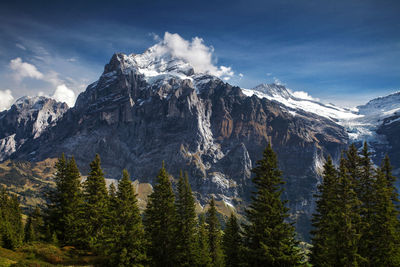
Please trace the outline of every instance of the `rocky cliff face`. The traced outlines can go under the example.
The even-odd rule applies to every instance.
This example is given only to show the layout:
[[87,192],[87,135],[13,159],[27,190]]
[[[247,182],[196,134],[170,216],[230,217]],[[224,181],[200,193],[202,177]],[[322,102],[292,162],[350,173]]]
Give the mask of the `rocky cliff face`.
[[19,149],[24,143],[29,142],[37,138],[50,127],[54,126],[58,120],[68,109],[67,104],[58,102],[52,99],[44,97],[22,97],[16,101],[14,105],[8,110],[0,113],[0,161],[4,160]]
[[343,128],[331,120],[300,110],[294,115],[292,110],[273,101],[243,94],[240,88],[232,86],[213,76],[197,73],[188,65],[172,58],[148,60],[151,50],[141,55],[115,54],[105,67],[104,72],[98,81],[92,84],[78,97],[75,107],[70,109],[59,119],[54,127],[49,127],[34,139],[35,135],[12,154],[12,158],[37,161],[58,156],[63,152],[69,155],[74,155],[83,173],[88,172],[88,164],[96,153],[100,153],[107,178],[119,178],[123,168],[127,168],[134,178],[138,178],[143,182],[151,182],[164,159],[169,172],[176,176],[181,169],[188,172],[193,189],[203,205],[212,193],[218,199],[242,209],[249,199],[251,188],[250,171],[256,160],[260,158],[267,143],[271,142],[278,155],[286,182],[286,193],[294,218],[298,220],[298,230],[305,235],[308,231],[309,218],[313,209],[312,201],[324,155],[330,154],[336,157],[347,144],[347,135]]

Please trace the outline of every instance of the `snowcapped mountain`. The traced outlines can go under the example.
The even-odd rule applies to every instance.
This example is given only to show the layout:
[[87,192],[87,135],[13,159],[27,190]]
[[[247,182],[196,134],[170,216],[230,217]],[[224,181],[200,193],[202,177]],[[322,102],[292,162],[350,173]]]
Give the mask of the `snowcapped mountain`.
[[[266,98],[270,100],[278,102],[288,108],[290,113],[295,116],[297,110],[301,110],[319,115],[325,117],[334,121],[345,128],[349,135],[351,142],[366,141],[372,144],[375,143],[383,144],[386,142],[385,138],[377,133],[377,129],[384,123],[387,124],[396,121],[395,115],[400,113],[400,93],[395,93],[387,96],[374,99],[366,104],[353,109],[348,109],[339,107],[332,104],[324,104],[306,94],[297,94],[284,86],[275,84],[261,84],[252,89],[242,89],[243,93],[249,96],[255,95],[261,98]],[[390,117],[393,119],[388,120]]]
[[115,55],[118,62],[115,61],[106,66],[105,70],[102,76],[110,81],[116,78],[115,64],[118,64],[121,68],[122,72],[126,75],[133,73],[138,75],[142,75],[144,79],[149,86],[159,86],[167,84],[172,79],[179,81],[188,80],[192,82],[194,86],[199,85],[201,88],[201,85],[215,79],[220,79],[216,76],[211,74],[207,71],[203,71],[201,72],[194,69],[188,62],[183,59],[173,55],[167,51],[164,51],[156,45],[147,50],[142,54],[133,54],[127,55],[120,53]]
[[[0,160],[11,159],[38,161],[56,157],[64,152],[67,156],[74,155],[83,174],[87,174],[89,163],[96,153],[100,154],[103,167],[108,178],[119,178],[124,167],[142,182],[152,182],[162,161],[166,160],[167,171],[176,176],[181,168],[189,173],[191,185],[200,203],[204,204],[212,196],[239,211],[246,205],[251,189],[251,169],[268,142],[272,143],[274,149],[277,153],[286,181],[286,192],[293,218],[298,220],[298,231],[305,235],[309,232],[309,220],[314,208],[313,195],[320,180],[319,176],[324,158],[329,154],[336,160],[349,142],[349,138],[362,138],[361,132],[369,130],[378,135],[385,135],[370,127],[370,123],[376,126],[376,114],[385,106],[387,112],[396,110],[397,98],[370,103],[356,111],[322,103],[304,93],[294,92],[281,85],[263,84],[251,89],[242,89],[224,82],[224,75],[229,74],[229,69],[220,67],[210,70],[156,45],[141,54],[114,54],[97,81],[91,84],[79,96],[74,107],[69,109],[66,105],[46,98],[24,98],[17,101],[10,110],[0,113]],[[385,133],[397,131],[390,127]],[[395,117],[391,126],[397,126]],[[389,102],[393,103],[389,110]]]
[[19,149],[24,143],[37,138],[50,127],[53,127],[68,109],[67,104],[58,102],[49,98],[41,96],[35,97],[23,97],[17,100],[12,107],[8,110],[0,113],[0,160],[3,160],[11,155]]
[[124,167],[140,182],[152,182],[162,161],[165,160],[168,171],[176,177],[181,169],[189,173],[191,185],[200,203],[204,205],[211,195],[228,206],[241,210],[246,205],[251,188],[250,175],[254,162],[260,158],[267,143],[271,142],[278,155],[287,181],[286,192],[295,218],[299,218],[303,234],[308,233],[308,219],[313,209],[313,196],[323,158],[329,154],[336,157],[347,144],[347,136],[343,128],[332,120],[302,110],[295,116],[288,112],[288,108],[267,99],[246,96],[241,89],[224,82],[223,75],[225,69],[215,69],[211,71],[196,67],[183,58],[153,47],[142,54],[114,54],[97,81],[91,84],[79,96],[74,107],[65,112],[54,125],[41,132],[39,137],[26,140],[12,152],[3,154],[3,159],[12,159],[36,161],[57,157],[63,152],[67,155],[74,155],[78,165],[85,175],[88,171],[88,165],[96,153],[100,154],[103,167],[108,178],[119,178]]
[[[400,91],[383,97],[376,98],[368,102],[367,104],[357,107],[359,114],[363,115],[378,123],[383,123],[383,120],[394,115],[400,115]],[[384,123],[390,123],[389,121]]]
[[306,94],[301,95],[294,92],[282,85],[274,84],[261,84],[252,89],[242,89],[243,93],[249,96],[256,95],[257,97],[264,98],[281,103],[282,104],[290,109],[292,114],[295,115],[295,111],[298,109],[302,110],[322,116],[332,120],[336,122],[342,120],[349,120],[358,118],[360,116],[354,112],[348,109],[338,107],[332,104],[324,104],[314,99]]

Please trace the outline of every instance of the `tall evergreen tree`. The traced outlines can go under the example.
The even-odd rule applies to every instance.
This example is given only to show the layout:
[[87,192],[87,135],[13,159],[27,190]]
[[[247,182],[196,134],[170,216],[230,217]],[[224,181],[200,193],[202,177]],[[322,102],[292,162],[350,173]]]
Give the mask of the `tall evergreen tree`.
[[224,266],[224,261],[221,241],[221,231],[220,224],[219,220],[217,216],[217,210],[216,210],[214,198],[212,197],[211,202],[210,200],[209,208],[206,214],[206,218],[208,237],[211,260],[212,266]]
[[22,215],[18,198],[14,195],[10,196],[7,192],[5,188],[0,188],[0,245],[6,248],[11,249],[15,249],[21,245],[24,237],[24,228],[22,222]]
[[374,189],[375,177],[373,167],[370,156],[371,154],[368,149],[367,141],[365,142],[361,152],[360,161],[360,178],[356,190],[358,197],[361,202],[360,213],[361,216],[360,229],[361,238],[359,244],[359,252],[362,257],[365,258],[367,266],[370,266],[371,251],[373,251],[373,233],[371,228],[373,217],[374,210],[373,212],[374,203],[375,199],[372,197],[375,193]]
[[294,227],[285,221],[288,217],[288,208],[285,207],[285,203],[281,199],[283,181],[281,177],[281,172],[278,168],[278,164],[276,155],[272,149],[269,143],[263,154],[263,158],[256,163],[256,167],[252,171],[254,174],[253,182],[256,189],[252,198],[252,202],[249,209],[246,210],[249,225],[245,225],[245,241],[246,249],[248,253],[247,257],[249,266],[296,266],[300,264],[301,258],[295,237]]
[[56,171],[54,179],[55,183],[55,188],[51,188],[47,193],[47,198],[46,221],[46,239],[49,239],[53,232],[57,235],[63,235],[64,229],[63,220],[59,218],[63,217],[63,209],[65,201],[64,196],[66,195],[64,192],[64,185],[66,180],[67,166],[67,162],[64,152],[55,164]]
[[392,200],[398,210],[399,200],[399,196],[398,192],[396,188],[396,182],[397,178],[392,174],[392,168],[389,157],[388,155],[385,155],[385,157],[382,163],[381,170],[383,173],[388,184],[387,184],[390,189],[388,190],[392,190]]
[[122,177],[118,184],[118,190],[115,195],[115,212],[112,217],[107,232],[109,235],[106,245],[106,254],[109,259],[109,264],[112,266],[141,266],[146,265],[147,261],[146,250],[146,242],[144,230],[139,209],[137,205],[137,200],[134,188],[129,176],[128,170],[124,170]]
[[39,208],[37,207],[36,207],[33,212],[30,213],[28,217],[27,221],[25,225],[25,229],[24,234],[25,234],[24,241],[27,242],[37,241],[44,240],[45,229],[44,226],[43,218]]
[[197,235],[197,243],[198,248],[196,266],[203,267],[208,267],[212,266],[211,261],[209,243],[207,230],[205,222],[205,218],[204,214],[200,214]]
[[358,266],[366,260],[359,254],[358,247],[359,249],[360,236],[357,225],[361,222],[360,215],[357,213],[360,202],[354,190],[352,180],[346,167],[346,161],[342,156],[339,169],[338,178],[338,186],[336,191],[337,203],[336,207],[332,210],[333,212],[331,219],[334,225],[334,232],[333,239],[335,242],[334,250],[336,255],[335,266],[345,266],[347,267]]
[[351,173],[346,166],[349,166],[346,160],[341,156],[339,172],[335,170],[330,156],[324,166],[323,182],[319,187],[319,192],[316,203],[317,204],[316,213],[313,217],[313,226],[316,228],[312,231],[313,237],[313,245],[311,259],[312,264],[316,266],[358,266],[363,262],[363,258],[359,255],[358,250],[359,241],[360,237],[357,226],[360,222],[360,217],[358,213],[358,209],[360,203],[354,190],[354,185]]
[[197,251],[196,233],[197,217],[195,211],[195,202],[189,182],[187,172],[184,177],[181,171],[177,186],[176,209],[176,217],[177,219],[176,224],[177,228],[176,237],[176,258],[178,266],[192,266],[196,263]]
[[84,184],[84,213],[85,211],[84,231],[81,242],[95,249],[102,245],[103,240],[105,237],[105,227],[108,215],[109,207],[108,208],[109,200],[104,174],[101,168],[101,162],[100,157],[97,153],[94,160],[90,164],[90,172]]
[[64,203],[63,214],[62,219],[64,227],[64,234],[60,236],[64,239],[60,240],[62,244],[77,245],[79,244],[81,229],[82,225],[83,201],[83,193],[81,187],[81,179],[80,172],[76,164],[74,157],[71,157],[67,163],[66,170],[66,179],[64,187],[63,197],[65,202]]
[[24,242],[30,242],[35,241],[37,240],[36,235],[36,231],[35,233],[34,226],[32,220],[32,214],[29,214],[29,215],[26,222],[24,230]]
[[57,171],[55,178],[56,186],[54,190],[50,191],[49,196],[49,202],[47,212],[47,217],[49,225],[49,229],[56,234],[57,238],[62,245],[77,245],[80,231],[79,228],[80,226],[81,210],[83,202],[80,180],[81,179],[79,170],[73,156],[69,161],[65,157],[63,153],[56,164]]
[[237,220],[236,216],[232,213],[226,226],[223,237],[223,247],[225,259],[225,265],[228,267],[233,267],[242,266],[242,258],[241,258],[243,251],[243,247],[241,234],[241,230]]
[[148,254],[154,266],[175,266],[176,264],[174,255],[176,250],[176,246],[174,238],[176,231],[176,220],[175,199],[171,183],[169,179],[169,175],[166,170],[163,163],[161,168],[157,176],[157,182],[152,193],[148,196],[148,201],[144,216],[144,223],[146,234],[150,243],[148,251]]
[[376,178],[374,186],[374,194],[370,197],[374,199],[372,210],[373,210],[370,226],[372,239],[371,241],[373,250],[369,257],[371,266],[400,266],[400,237],[399,232],[400,228],[399,221],[399,212],[395,206],[398,201],[396,190],[394,186],[395,177],[391,175],[391,169],[389,159],[385,158],[381,168],[376,171]]
[[[117,190],[114,184],[112,182],[109,187],[109,194],[110,202],[116,202],[117,198]],[[124,172],[123,173],[124,175]]]
[[360,194],[358,186],[359,186],[361,170],[360,169],[360,162],[361,160],[358,154],[358,150],[354,144],[349,145],[349,149],[345,152],[346,156],[346,167],[349,173],[349,175],[352,181],[352,183],[357,194],[358,195]]
[[321,184],[318,187],[318,194],[315,195],[316,201],[316,211],[313,215],[312,224],[315,229],[311,232],[312,236],[312,242],[313,246],[311,249],[312,252],[311,259],[312,264],[316,266],[333,266],[334,264],[332,247],[334,247],[333,240],[329,237],[334,234],[334,229],[331,218],[333,210],[335,209],[337,204],[336,197],[336,191],[338,184],[337,172],[333,164],[330,155],[324,165],[323,179]]

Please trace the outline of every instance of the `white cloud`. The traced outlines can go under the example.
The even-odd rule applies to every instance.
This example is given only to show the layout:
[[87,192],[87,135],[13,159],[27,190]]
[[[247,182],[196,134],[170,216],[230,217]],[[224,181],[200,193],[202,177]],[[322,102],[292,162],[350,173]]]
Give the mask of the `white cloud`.
[[[10,61],[10,68],[14,71],[14,75],[15,79],[19,82],[26,77],[33,78],[49,83],[56,88],[53,95],[50,97],[58,101],[67,103],[71,107],[75,105],[76,97],[74,91],[68,88],[66,84],[72,84],[75,82],[69,78],[70,82],[66,82],[65,79],[61,79],[59,73],[52,70],[48,70],[47,72],[43,73],[38,70],[35,65],[22,61],[22,59],[18,57]],[[39,97],[40,95],[47,96],[42,90],[38,93]],[[1,100],[7,99],[0,94]],[[1,107],[3,106],[3,102],[1,102]]]
[[59,78],[59,74],[55,71],[51,70],[45,73],[39,72],[35,65],[25,62],[23,62],[21,58],[18,57],[10,61],[10,68],[15,71],[14,72],[14,76],[17,81],[21,81],[23,78],[27,77],[32,78],[50,83],[54,86],[58,85],[63,84],[63,81]]
[[58,101],[67,103],[69,107],[73,107],[75,103],[76,99],[74,91],[68,88],[65,84],[58,85],[54,93],[51,97],[56,100]]
[[292,95],[298,98],[303,99],[316,101],[320,101],[320,99],[316,98],[313,97],[306,92],[304,91],[296,91],[292,92]]
[[18,81],[19,81],[26,77],[37,79],[43,79],[44,75],[33,65],[29,63],[25,62],[23,62],[21,58],[16,58],[11,60],[9,65],[12,70],[14,70],[14,78]]
[[52,70],[51,70],[43,76],[42,80],[43,80],[50,83],[55,86],[65,83],[59,78],[59,74],[56,72]]
[[0,90],[0,111],[2,111],[6,110],[10,108],[14,101],[14,96],[13,98],[11,90],[7,90],[9,89],[5,90]]
[[244,75],[241,73],[239,73],[239,77],[242,78]]
[[278,85],[286,85],[283,83],[281,83],[283,82],[276,77],[273,77],[274,81],[275,84]]
[[273,74],[271,73],[266,73],[266,76],[271,76]]
[[26,47],[21,44],[17,43],[16,42],[16,46],[21,49],[25,51],[26,49]]
[[198,73],[209,73],[216,76],[221,77],[228,77],[228,79],[234,75],[234,73],[230,67],[222,66],[215,66],[213,63],[213,55],[214,49],[205,45],[203,39],[198,37],[195,37],[190,41],[183,39],[179,34],[173,34],[166,32],[163,39],[157,44],[152,47],[155,51],[157,53],[161,56],[165,54],[169,54],[174,57],[182,59],[188,62],[194,69]]
[[153,38],[154,41],[160,42],[161,40],[161,38],[156,33],[152,32],[148,34],[150,35],[149,36]]

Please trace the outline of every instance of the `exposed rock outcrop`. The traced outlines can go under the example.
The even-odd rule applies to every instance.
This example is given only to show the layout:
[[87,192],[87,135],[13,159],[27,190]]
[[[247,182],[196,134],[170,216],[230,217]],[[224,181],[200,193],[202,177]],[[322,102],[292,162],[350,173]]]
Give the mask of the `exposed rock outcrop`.
[[17,100],[13,106],[8,110],[0,113],[0,161],[4,160],[19,149],[24,143],[29,142],[37,138],[50,127],[54,126],[56,123],[68,109],[68,105],[65,103],[61,103],[49,98],[41,96],[42,97],[23,97]]

